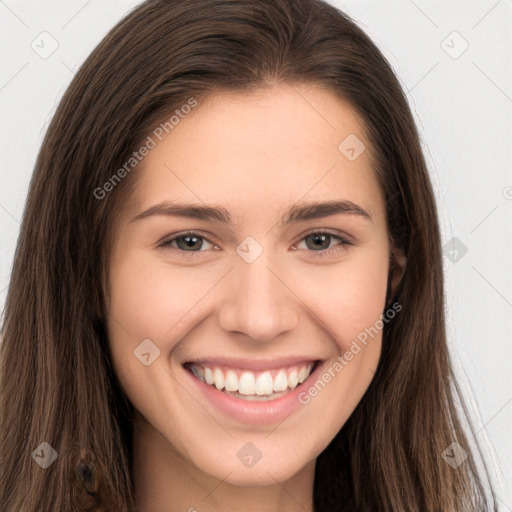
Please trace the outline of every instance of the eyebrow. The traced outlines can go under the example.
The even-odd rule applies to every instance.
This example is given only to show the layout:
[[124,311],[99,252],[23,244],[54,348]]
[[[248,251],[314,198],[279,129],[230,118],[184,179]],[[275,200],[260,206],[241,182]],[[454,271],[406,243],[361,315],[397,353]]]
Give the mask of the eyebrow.
[[[373,220],[370,214],[360,206],[348,200],[330,200],[332,201],[298,203],[290,207],[280,219],[279,224],[282,226],[318,218],[340,214],[345,214],[356,215],[367,219],[373,223]],[[134,222],[154,216],[173,216],[196,219],[211,222],[218,222],[226,224],[232,224],[232,219],[228,210],[221,206],[210,206],[206,205],[164,201],[151,207],[132,218],[130,222]]]

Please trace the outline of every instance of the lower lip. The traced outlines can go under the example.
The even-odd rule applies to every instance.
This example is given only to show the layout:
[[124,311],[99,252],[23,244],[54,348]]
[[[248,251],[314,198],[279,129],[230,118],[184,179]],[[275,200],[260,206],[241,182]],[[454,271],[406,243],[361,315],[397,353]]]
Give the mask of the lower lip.
[[317,364],[315,369],[305,381],[292,390],[278,398],[272,400],[252,401],[236,398],[195,377],[190,371],[184,369],[185,372],[197,387],[212,404],[222,412],[240,422],[245,423],[261,425],[269,425],[282,422],[298,408],[302,406],[297,396],[308,387],[310,382],[315,382],[317,376],[321,370],[322,364]]

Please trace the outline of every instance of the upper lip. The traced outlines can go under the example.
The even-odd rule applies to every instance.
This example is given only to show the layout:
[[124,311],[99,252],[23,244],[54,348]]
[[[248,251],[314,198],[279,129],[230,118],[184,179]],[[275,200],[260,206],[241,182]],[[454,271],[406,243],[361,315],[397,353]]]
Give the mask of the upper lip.
[[251,359],[219,357],[211,357],[194,360],[185,361],[184,366],[193,365],[200,365],[209,367],[222,366],[239,369],[243,369],[255,371],[266,370],[291,366],[296,366],[319,362],[321,359],[317,357],[312,357],[297,356],[293,357],[283,357],[271,359],[251,358]]

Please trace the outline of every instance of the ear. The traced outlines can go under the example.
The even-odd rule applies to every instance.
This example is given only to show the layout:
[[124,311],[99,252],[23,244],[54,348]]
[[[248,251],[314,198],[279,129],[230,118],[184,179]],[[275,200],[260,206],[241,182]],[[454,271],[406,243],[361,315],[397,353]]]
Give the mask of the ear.
[[388,285],[386,303],[386,307],[389,306],[392,299],[395,295],[398,286],[403,276],[404,271],[406,263],[406,259],[405,255],[402,250],[397,249],[393,249],[391,252],[388,276]]

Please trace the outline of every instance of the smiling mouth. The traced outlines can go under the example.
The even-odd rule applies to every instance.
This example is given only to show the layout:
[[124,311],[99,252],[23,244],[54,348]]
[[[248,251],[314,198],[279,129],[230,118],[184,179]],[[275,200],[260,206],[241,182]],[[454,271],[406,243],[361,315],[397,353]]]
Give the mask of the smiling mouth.
[[183,365],[194,377],[224,393],[242,400],[255,401],[265,401],[274,400],[290,392],[306,381],[318,365],[320,361],[305,361],[305,362],[284,367],[255,371],[205,363],[190,362]]

